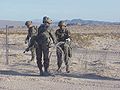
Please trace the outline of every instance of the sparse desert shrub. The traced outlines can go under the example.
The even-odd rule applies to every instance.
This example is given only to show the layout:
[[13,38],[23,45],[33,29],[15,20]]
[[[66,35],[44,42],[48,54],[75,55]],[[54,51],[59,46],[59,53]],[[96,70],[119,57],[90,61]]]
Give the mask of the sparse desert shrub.
[[73,42],[78,43],[80,47],[85,47],[86,45],[86,47],[90,45],[92,43],[89,41],[94,39],[93,35],[82,34],[78,33],[74,33],[70,36],[72,36]]

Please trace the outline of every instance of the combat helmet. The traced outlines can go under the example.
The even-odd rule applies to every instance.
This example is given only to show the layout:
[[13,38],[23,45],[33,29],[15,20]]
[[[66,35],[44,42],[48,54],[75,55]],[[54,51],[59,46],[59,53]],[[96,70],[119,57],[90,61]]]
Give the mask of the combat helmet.
[[66,23],[64,21],[60,21],[58,24],[58,26],[65,26],[66,28]]
[[43,16],[43,23],[47,23],[51,24],[52,22],[52,21],[49,17],[45,16],[44,18]]
[[31,25],[32,23],[32,21],[27,21],[26,20],[25,25]]

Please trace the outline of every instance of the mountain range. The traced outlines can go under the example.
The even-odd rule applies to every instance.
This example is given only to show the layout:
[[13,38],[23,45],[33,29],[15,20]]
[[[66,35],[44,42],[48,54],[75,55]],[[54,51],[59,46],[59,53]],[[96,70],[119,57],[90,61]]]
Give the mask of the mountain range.
[[[87,25],[85,24],[94,25],[103,25],[108,24],[106,25],[113,24],[117,24],[118,25],[119,24],[120,26],[120,22],[109,22],[101,21],[87,20],[77,19],[74,19],[70,20],[64,20],[67,24],[72,25],[80,24],[81,25]],[[18,21],[4,20],[0,20],[0,28],[7,26],[5,25],[12,26],[24,26],[25,21]],[[37,25],[41,25],[39,24],[42,23],[42,20],[36,19],[31,21],[33,21],[33,24]],[[57,26],[57,25],[59,21],[55,21],[54,23],[53,21],[53,26]]]

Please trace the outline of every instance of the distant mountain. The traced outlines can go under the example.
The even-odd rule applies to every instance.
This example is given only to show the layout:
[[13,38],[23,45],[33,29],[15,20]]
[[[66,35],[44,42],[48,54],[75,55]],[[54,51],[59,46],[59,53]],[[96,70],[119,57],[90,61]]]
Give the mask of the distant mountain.
[[[102,21],[88,20],[77,19],[73,19],[71,20],[62,20],[64,21],[69,25],[79,25],[77,24],[82,25],[105,25],[118,24],[120,25],[120,22],[110,22]],[[53,26],[57,26],[57,25],[59,21],[60,20],[53,20],[54,22],[53,21]],[[32,21],[38,23],[39,21],[39,24],[42,23],[42,20],[38,19],[36,19]]]
[[[25,26],[25,21],[17,21],[5,20],[0,20],[0,28],[3,28],[7,26],[5,25],[17,27],[21,26]],[[33,23],[35,25],[40,25],[40,21],[38,21],[34,20]]]
[[120,26],[120,22],[109,22],[101,21],[87,20],[77,19],[74,19],[70,20],[63,20],[68,24],[74,25],[74,24],[87,25],[87,24],[90,25],[106,25],[115,24],[119,24]]
[[1,28],[7,26],[5,25],[12,26],[24,26],[24,23],[26,22],[22,21],[16,21],[4,20],[0,20],[0,26]]
[[[115,24],[119,24],[120,26],[120,22],[109,22],[101,21],[87,20],[77,19],[74,19],[70,20],[63,20],[69,25],[77,25],[75,24],[84,25],[88,25],[86,24],[91,25],[104,25],[107,24],[105,25]],[[5,25],[12,26],[16,26],[14,27],[20,26],[24,26],[25,22],[26,21],[18,21],[4,20],[0,20],[0,28],[7,26]],[[42,22],[43,21],[39,19],[36,19],[32,20],[34,25],[38,25],[39,26]],[[55,20],[52,20],[56,22],[53,22],[52,26],[57,26],[57,25],[59,21]]]

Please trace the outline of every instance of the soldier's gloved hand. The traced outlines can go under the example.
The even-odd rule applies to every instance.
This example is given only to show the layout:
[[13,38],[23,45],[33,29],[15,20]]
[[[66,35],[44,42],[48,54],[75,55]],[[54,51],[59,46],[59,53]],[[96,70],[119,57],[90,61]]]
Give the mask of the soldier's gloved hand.
[[27,44],[28,40],[25,40],[25,44]]
[[53,43],[56,47],[57,42],[53,42]]
[[70,38],[67,38],[66,41],[69,42],[71,41]]
[[29,47],[28,49],[27,47],[23,53],[28,52],[29,51]]
[[28,49],[27,47],[25,51],[28,52],[29,51],[29,47]]

